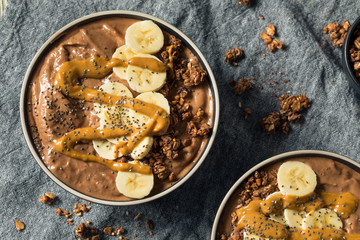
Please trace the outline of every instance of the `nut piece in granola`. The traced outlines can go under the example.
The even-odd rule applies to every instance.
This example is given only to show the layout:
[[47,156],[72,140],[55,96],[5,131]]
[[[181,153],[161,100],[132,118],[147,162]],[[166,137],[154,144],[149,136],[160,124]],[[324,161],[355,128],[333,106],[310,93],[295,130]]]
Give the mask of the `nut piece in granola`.
[[238,61],[243,55],[243,50],[237,47],[233,48],[226,51],[226,57],[225,55],[224,61],[234,66],[238,66],[237,60]]
[[266,28],[266,33],[262,32],[260,36],[264,41],[264,42],[268,47],[269,51],[272,52],[276,51],[276,49],[282,49],[284,45],[285,44],[281,41],[275,38],[274,39],[272,38],[276,33],[276,29],[274,25],[273,24],[269,24]]
[[56,195],[49,192],[47,192],[43,195],[45,196],[40,197],[39,200],[41,202],[45,204],[49,204],[48,205],[52,204],[56,197]]
[[18,220],[15,220],[16,227],[17,231],[21,231],[25,228],[25,224],[22,222]]
[[251,0],[238,0],[238,3],[241,5],[249,6],[251,4]]
[[343,45],[344,41],[349,30],[351,25],[350,24],[348,20],[345,20],[341,25],[338,23],[330,23],[323,29],[323,33],[325,34],[329,34],[329,40],[333,42],[333,46],[338,47],[344,46]]
[[90,206],[86,206],[86,204],[74,204],[74,208],[73,212],[78,216],[82,216],[84,212],[86,212],[90,211],[91,207]]
[[271,36],[274,36],[276,33],[276,29],[274,25],[273,24],[269,24],[266,28],[266,33]]

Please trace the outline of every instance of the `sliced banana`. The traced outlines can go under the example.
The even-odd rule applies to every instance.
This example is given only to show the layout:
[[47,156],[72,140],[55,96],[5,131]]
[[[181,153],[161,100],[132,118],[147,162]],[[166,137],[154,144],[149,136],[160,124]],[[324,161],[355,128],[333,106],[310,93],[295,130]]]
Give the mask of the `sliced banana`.
[[[116,159],[116,153],[115,155],[116,148],[115,144],[112,143],[106,140],[93,140],[93,145],[95,150],[99,155],[101,157],[105,159],[112,160]],[[121,156],[121,153],[119,153],[119,156]]]
[[[170,107],[168,101],[161,93],[153,92],[146,92],[148,93],[143,93],[138,95],[135,99],[137,99],[147,103],[150,103],[158,106],[164,109],[168,115],[169,113],[170,115]],[[136,127],[140,128],[146,124],[150,119],[150,117],[137,112],[131,109],[129,111],[130,120],[131,119]]]
[[307,165],[301,162],[297,161],[287,161],[280,166],[278,172],[277,176],[278,184],[280,191],[283,195],[304,196],[309,194],[315,190],[317,183],[316,175],[314,171]]
[[141,159],[145,157],[148,154],[152,147],[153,143],[153,137],[144,137],[144,139],[139,143],[137,145],[133,150],[131,153],[131,157],[134,159]]
[[[118,48],[117,48],[112,57],[120,59],[126,62],[132,58],[136,55],[131,49],[131,48],[125,45],[122,46]],[[114,66],[113,71],[120,79],[122,79],[126,80],[126,75],[127,67],[115,67]]]
[[342,221],[336,213],[330,209],[324,208],[323,208],[316,211],[308,213],[305,217],[302,222],[302,229],[323,228],[342,229],[343,225]]
[[162,31],[154,22],[149,20],[137,22],[128,27],[126,31],[125,38],[126,45],[128,45],[134,52],[139,53],[154,54],[158,52],[162,48],[164,44],[164,36]]
[[[283,212],[282,213],[272,214],[269,215],[269,218],[273,220],[282,224],[286,224],[286,220],[285,220]],[[266,201],[267,200],[274,196],[282,196],[284,195],[280,192],[274,192],[272,193],[266,197]]]
[[[128,65],[126,72],[126,79],[128,82],[131,88],[137,92],[141,93],[145,92],[156,91],[162,88],[166,81],[166,72],[155,72],[148,69],[132,65]],[[162,61],[158,59],[158,58],[152,55],[146,54],[139,54],[134,57],[134,58],[138,57],[145,58],[154,59],[160,62]]]
[[286,222],[285,220],[285,224],[291,227],[295,227],[300,228],[302,227],[303,218],[304,219],[306,215],[306,212],[302,211],[299,211],[291,209],[285,209],[284,211],[284,215]]
[[[130,97],[132,98],[133,96],[131,92],[125,85],[118,82],[108,82],[99,87],[99,90],[113,95]],[[94,103],[94,107],[95,111],[98,115],[101,118],[100,114],[102,113],[102,110],[109,108],[109,106],[104,104],[96,103]]]
[[[133,198],[140,199],[145,197],[145,196],[149,195],[154,185],[154,177],[152,173],[150,174],[144,174],[132,172],[120,172],[122,171],[118,172],[115,182],[117,188],[119,192],[128,197]],[[129,162],[130,164],[134,164],[136,162]]]
[[[248,231],[244,229],[243,234],[243,239],[246,240],[269,240],[270,238],[259,237],[259,236],[249,233]],[[273,239],[271,240],[284,240],[279,238],[280,239],[271,238]]]

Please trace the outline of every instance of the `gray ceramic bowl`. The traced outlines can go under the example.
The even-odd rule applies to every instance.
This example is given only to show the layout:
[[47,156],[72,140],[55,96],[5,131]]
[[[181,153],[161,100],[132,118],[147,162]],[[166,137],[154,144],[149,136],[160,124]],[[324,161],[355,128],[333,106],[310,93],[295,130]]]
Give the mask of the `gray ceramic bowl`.
[[360,173],[360,164],[346,157],[333,153],[324,151],[314,150],[301,150],[297,151],[293,151],[281,154],[275,156],[265,160],[255,166],[249,170],[243,175],[238,179],[228,192],[221,203],[216,215],[213,225],[212,229],[211,240],[216,240],[216,236],[219,225],[220,220],[224,210],[228,203],[230,198],[231,198],[238,188],[246,179],[257,171],[263,168],[271,165],[277,162],[297,157],[322,157],[331,159],[337,161],[346,165]]
[[[83,199],[94,202],[107,205],[115,205],[119,206],[139,204],[155,200],[175,190],[188,180],[197,170],[201,165],[209,152],[215,138],[219,121],[219,98],[218,91],[215,79],[211,69],[205,58],[196,46],[187,36],[174,26],[160,19],[147,14],[131,11],[115,10],[96,13],[80,18],[70,23],[58,31],[47,40],[39,50],[30,64],[26,73],[22,87],[20,102],[20,111],[22,127],[25,138],[29,148],[36,161],[47,175],[60,186],[69,192]],[[37,62],[42,58],[53,42],[65,32],[75,26],[81,25],[96,20],[108,17],[120,17],[144,20],[152,20],[162,29],[169,33],[174,35],[183,41],[183,42],[198,58],[204,68],[208,72],[209,80],[209,84],[211,89],[213,100],[213,105],[209,107],[213,110],[212,128],[213,126],[212,132],[204,149],[200,157],[188,173],[171,187],[155,195],[138,200],[124,201],[112,201],[95,198],[79,192],[73,189],[58,179],[47,167],[41,159],[31,139],[30,130],[27,123],[26,107],[27,99],[27,92],[29,83]]]
[[349,81],[350,86],[352,86],[356,91],[359,96],[360,94],[360,81],[357,79],[353,70],[353,65],[350,60],[350,53],[349,55],[350,46],[352,45],[352,41],[354,41],[354,39],[353,35],[355,31],[359,26],[360,22],[360,17],[358,17],[355,21],[350,28],[346,37],[345,40],[343,48],[343,55],[342,53],[343,59],[343,67],[345,71]]

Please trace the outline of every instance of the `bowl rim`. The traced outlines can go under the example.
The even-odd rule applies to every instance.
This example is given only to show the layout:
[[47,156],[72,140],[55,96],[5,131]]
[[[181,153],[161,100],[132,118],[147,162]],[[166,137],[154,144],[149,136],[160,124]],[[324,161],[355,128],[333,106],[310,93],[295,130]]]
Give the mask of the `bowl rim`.
[[[220,102],[218,90],[214,75],[209,64],[197,46],[180,30],[171,24],[161,19],[148,14],[142,13],[137,11],[119,10],[109,10],[90,14],[79,18],[67,24],[54,33],[41,47],[34,56],[25,74],[21,90],[20,99],[20,114],[22,130],[28,147],[36,161],[47,175],[57,184],[62,188],[72,194],[80,198],[99,204],[115,206],[127,206],[140,204],[152,201],[160,198],[179,188],[183,184],[194,174],[204,161],[210,151],[216,135],[219,123]],[[47,167],[39,156],[33,144],[27,123],[27,114],[25,113],[27,101],[27,90],[35,65],[50,46],[54,42],[63,35],[64,32],[78,25],[82,25],[100,18],[107,18],[112,16],[145,20],[151,20],[158,24],[162,29],[169,30],[179,36],[198,58],[204,68],[208,73],[209,84],[212,95],[212,104],[211,109],[213,110],[212,129],[211,135],[208,139],[206,145],[198,159],[187,173],[181,179],[171,186],[158,194],[140,199],[125,201],[118,201],[106,200],[89,196],[70,187],[57,178]]]
[[342,52],[342,56],[343,68],[344,68],[351,86],[356,89],[357,93],[359,93],[360,95],[360,79],[358,80],[355,75],[352,68],[351,64],[350,59],[349,49],[351,44],[350,41],[352,39],[353,35],[354,32],[359,25],[360,23],[360,15],[354,22],[351,26],[346,36],[343,47]]
[[265,160],[259,163],[244,173],[232,186],[228,191],[221,203],[217,211],[212,228],[211,236],[211,240],[216,240],[216,236],[217,230],[222,213],[227,203],[230,198],[240,185],[246,179],[257,170],[258,170],[268,165],[274,164],[276,162],[287,159],[297,157],[313,156],[330,158],[334,160],[342,163],[348,166],[353,166],[357,167],[360,173],[360,164],[353,160],[347,157],[334,153],[326,151],[318,150],[297,150],[295,151],[291,151],[276,155]]

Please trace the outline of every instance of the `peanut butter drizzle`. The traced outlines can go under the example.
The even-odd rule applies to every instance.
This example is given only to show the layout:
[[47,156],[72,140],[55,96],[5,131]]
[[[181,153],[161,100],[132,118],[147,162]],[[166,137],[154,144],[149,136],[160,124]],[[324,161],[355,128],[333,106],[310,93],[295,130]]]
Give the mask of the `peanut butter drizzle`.
[[[341,240],[345,239],[352,240],[356,240],[360,239],[360,234],[348,234],[342,230],[327,228],[305,230],[297,228],[292,228],[288,229],[286,226],[267,217],[270,214],[274,214],[282,212],[286,208],[301,211],[311,212],[323,207],[326,207],[333,210],[339,214],[342,219],[346,219],[349,215],[355,211],[358,205],[358,199],[351,193],[338,194],[330,193],[321,193],[318,196],[315,192],[303,197],[275,195],[265,200],[253,200],[248,205],[235,210],[239,220],[236,226],[240,229],[246,229],[247,232],[264,238],[277,239],[300,240],[298,239],[316,240],[320,239],[329,240]],[[345,214],[342,214],[338,211],[341,211]]]
[[137,57],[133,58],[126,62],[116,58],[108,60],[104,57],[94,57],[94,58],[83,60],[76,60],[65,62],[60,68],[55,77],[55,87],[60,90],[64,95],[82,100],[115,106],[128,108],[150,117],[150,121],[139,129],[132,126],[125,126],[115,129],[106,129],[80,128],[66,134],[62,137],[54,141],[54,147],[56,151],[71,157],[85,161],[90,161],[97,162],[106,166],[115,171],[132,171],[147,174],[151,173],[150,167],[137,164],[121,163],[104,159],[77,151],[73,148],[76,143],[83,140],[101,140],[125,136],[130,137],[129,143],[121,142],[116,144],[116,150],[114,154],[118,155],[118,151],[124,155],[128,155],[145,136],[162,135],[167,131],[170,123],[168,115],[164,109],[153,104],[148,103],[129,97],[113,95],[83,86],[72,86],[73,77],[94,78],[102,78],[111,72],[113,67],[122,66],[133,65],[145,68],[145,65],[150,71],[159,72],[166,71],[166,65],[154,59]]

